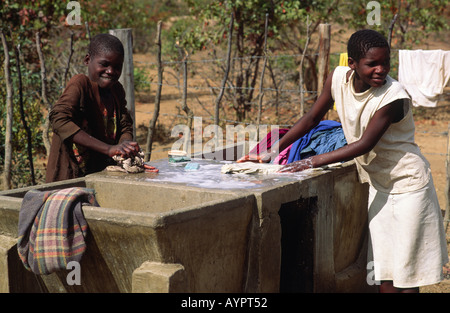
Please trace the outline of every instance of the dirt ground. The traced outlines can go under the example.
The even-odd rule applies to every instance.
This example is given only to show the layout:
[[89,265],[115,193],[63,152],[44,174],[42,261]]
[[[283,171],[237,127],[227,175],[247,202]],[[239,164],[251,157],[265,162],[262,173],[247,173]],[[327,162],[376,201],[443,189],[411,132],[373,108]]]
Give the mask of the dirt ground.
[[[438,120],[432,119],[416,119],[416,141],[424,154],[430,163],[435,186],[438,196],[440,205],[442,210],[445,210],[447,200],[445,195],[447,183],[447,177],[445,159],[449,137],[448,131],[450,126],[450,115],[447,109],[447,112],[442,114],[442,119]],[[421,288],[421,292],[442,293],[450,293],[450,271],[447,263],[447,267],[444,269],[445,277],[446,279],[438,284]],[[448,227],[447,234],[447,247],[450,252],[450,227]]]

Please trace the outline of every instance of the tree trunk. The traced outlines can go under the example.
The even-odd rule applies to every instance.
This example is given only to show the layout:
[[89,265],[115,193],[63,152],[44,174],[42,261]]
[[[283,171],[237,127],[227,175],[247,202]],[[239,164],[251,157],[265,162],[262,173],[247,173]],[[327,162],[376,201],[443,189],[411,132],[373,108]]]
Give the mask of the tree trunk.
[[152,120],[150,122],[147,138],[146,146],[145,161],[150,161],[151,157],[153,138],[156,127],[156,123],[159,115],[162,85],[163,74],[163,70],[161,58],[161,29],[162,23],[160,20],[157,25],[157,33],[156,37],[155,42],[158,48],[157,53],[158,79],[155,101],[155,110],[153,114]]
[[13,113],[13,100],[12,102],[13,89],[11,80],[9,51],[8,47],[4,33],[0,29],[0,35],[4,50],[5,59],[4,62],[5,79],[6,85],[6,91],[7,95],[6,100],[6,120],[5,143],[5,155],[4,159],[3,184],[3,189],[11,189],[11,176],[12,154],[12,135]]
[[[27,152],[30,169],[31,175],[31,181],[32,185],[36,185],[33,159],[32,150],[32,136],[31,131],[26,120],[23,99],[23,94],[22,77],[20,65],[20,57],[19,46],[13,48],[15,53],[16,65],[17,72],[19,84],[18,89],[19,87],[19,107],[21,118],[22,124],[27,135]],[[12,39],[12,33],[11,36]]]
[[50,129],[49,114],[51,109],[51,105],[48,100],[47,93],[47,84],[46,69],[43,55],[40,44],[40,35],[38,31],[36,34],[36,46],[40,62],[41,72],[41,96],[47,111],[47,115],[45,118],[43,133],[43,139],[44,145],[46,149],[47,156],[49,156],[50,151],[50,147],[49,130]]

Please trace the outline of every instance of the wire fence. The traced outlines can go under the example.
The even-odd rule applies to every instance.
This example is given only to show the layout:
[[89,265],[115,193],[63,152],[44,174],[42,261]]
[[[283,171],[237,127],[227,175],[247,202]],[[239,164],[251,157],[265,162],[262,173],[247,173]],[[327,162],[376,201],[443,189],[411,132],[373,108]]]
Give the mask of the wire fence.
[[[246,120],[238,120],[234,118],[232,110],[226,108],[231,106],[232,99],[228,98],[223,104],[224,110],[220,122],[226,124],[239,124],[248,125],[256,123],[256,111],[258,104],[258,94],[264,93],[264,100],[262,104],[264,119],[264,125],[276,125],[290,128],[300,115],[300,96],[303,92],[307,104],[305,112],[318,96],[317,81],[312,80],[305,83],[307,90],[301,90],[298,84],[299,72],[297,66],[302,54],[267,55],[268,61],[271,65],[272,77],[266,77],[262,88],[256,86],[237,87],[230,84],[226,86],[220,86],[220,76],[225,60],[224,58],[194,60],[187,60],[188,74],[187,83],[183,85],[180,68],[185,61],[162,61],[166,74],[162,84],[163,96],[167,99],[177,99],[181,102],[182,89],[186,86],[190,105],[192,105],[195,116],[200,116],[205,120],[213,121],[214,101],[216,95],[222,88],[232,94],[239,90],[244,90],[248,92],[253,92],[254,96],[252,100],[247,102],[250,114],[246,116]],[[419,108],[426,111],[450,110],[450,92],[441,94],[438,102],[439,106],[432,108]],[[151,73],[157,66],[157,62],[135,61],[135,67]],[[152,92],[160,85],[153,80],[135,79],[136,84],[148,86]],[[392,70],[390,75],[397,80],[398,62],[398,50],[394,50]],[[330,53],[330,68],[336,67],[339,63],[340,53]],[[177,119],[188,119],[187,115],[175,113],[164,113],[160,114]],[[253,59],[263,59],[262,55],[250,57],[233,58],[233,62],[246,61]],[[145,111],[137,109],[138,113],[151,115],[154,111]],[[304,55],[313,58],[318,58],[318,53]]]

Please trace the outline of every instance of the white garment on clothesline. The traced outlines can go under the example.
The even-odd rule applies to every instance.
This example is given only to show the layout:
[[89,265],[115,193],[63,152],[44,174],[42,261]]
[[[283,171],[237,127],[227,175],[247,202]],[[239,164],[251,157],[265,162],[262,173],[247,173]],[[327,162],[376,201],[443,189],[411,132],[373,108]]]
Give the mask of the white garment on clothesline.
[[414,106],[436,107],[439,95],[441,95],[450,78],[450,51],[438,50],[399,50],[399,67],[398,80],[404,87],[410,95]]

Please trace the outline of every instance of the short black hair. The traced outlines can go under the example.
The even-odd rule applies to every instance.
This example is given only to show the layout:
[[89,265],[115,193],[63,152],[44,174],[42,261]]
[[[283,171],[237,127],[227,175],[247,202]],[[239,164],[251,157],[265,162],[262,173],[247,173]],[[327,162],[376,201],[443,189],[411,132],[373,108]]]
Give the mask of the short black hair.
[[374,30],[368,29],[364,29],[355,32],[351,36],[349,40],[347,45],[347,49],[348,57],[350,57],[357,62],[366,55],[367,51],[371,48],[375,47],[379,47],[383,48],[386,47],[390,50],[389,44],[383,35],[378,32]]
[[98,34],[92,38],[88,47],[88,54],[92,57],[94,57],[101,53],[110,52],[114,52],[119,54],[123,56],[124,54],[124,49],[123,45],[119,39],[115,36],[110,34]]

